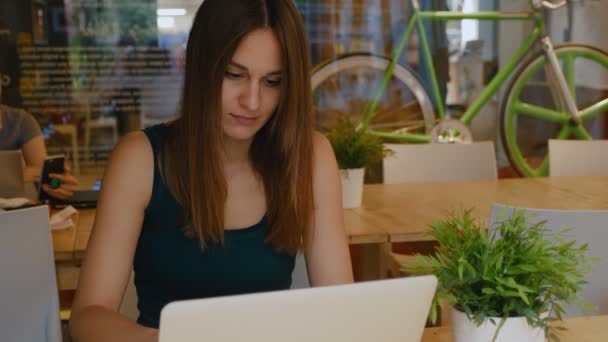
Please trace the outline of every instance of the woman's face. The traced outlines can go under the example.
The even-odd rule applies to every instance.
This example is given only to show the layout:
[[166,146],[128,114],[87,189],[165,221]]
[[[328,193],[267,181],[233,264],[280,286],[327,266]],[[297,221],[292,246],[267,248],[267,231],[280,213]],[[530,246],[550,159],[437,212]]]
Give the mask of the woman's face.
[[282,72],[282,62],[281,49],[275,33],[270,29],[265,28],[255,30],[246,35],[236,50],[234,55],[226,70],[222,86],[222,122],[224,133],[227,138],[241,141],[246,140],[251,140],[258,131],[270,118],[279,103]]

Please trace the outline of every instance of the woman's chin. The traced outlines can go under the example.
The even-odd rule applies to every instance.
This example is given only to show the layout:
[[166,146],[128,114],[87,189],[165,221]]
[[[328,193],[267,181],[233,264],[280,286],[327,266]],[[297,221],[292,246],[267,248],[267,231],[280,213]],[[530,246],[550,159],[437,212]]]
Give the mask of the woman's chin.
[[257,132],[257,130],[252,128],[236,127],[232,127],[224,130],[224,134],[227,139],[235,141],[243,141],[241,142],[251,141]]

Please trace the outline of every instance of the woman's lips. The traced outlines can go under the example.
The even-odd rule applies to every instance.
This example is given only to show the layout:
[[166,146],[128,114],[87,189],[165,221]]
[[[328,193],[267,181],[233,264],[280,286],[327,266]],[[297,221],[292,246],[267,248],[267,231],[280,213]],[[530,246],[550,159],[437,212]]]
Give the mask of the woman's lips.
[[252,117],[242,116],[231,113],[230,116],[232,116],[238,124],[249,126],[252,125],[257,121],[257,117]]

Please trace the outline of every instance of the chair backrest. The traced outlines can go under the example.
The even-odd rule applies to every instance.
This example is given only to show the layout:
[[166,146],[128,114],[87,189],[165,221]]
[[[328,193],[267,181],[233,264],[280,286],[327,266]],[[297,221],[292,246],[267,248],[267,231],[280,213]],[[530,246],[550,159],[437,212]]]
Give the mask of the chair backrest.
[[292,275],[292,282],[291,289],[306,288],[310,287],[305,257],[303,254],[299,254],[296,256],[294,269]]
[[[578,244],[588,243],[589,248],[588,252],[590,256],[602,258],[599,262],[591,264],[592,270],[587,279],[588,283],[584,286],[582,294],[583,300],[596,306],[599,311],[591,313],[604,315],[608,314],[608,293],[606,285],[608,281],[608,250],[605,246],[608,242],[608,210],[565,210],[543,209],[519,208],[525,209],[527,213],[536,214],[533,222],[546,221],[546,227],[550,232],[557,233],[567,228],[574,228],[567,235],[568,239],[576,240]],[[495,203],[492,208],[490,222],[490,230],[497,219],[498,213],[506,207]],[[568,317],[588,315],[580,310],[576,305],[572,304],[566,307]],[[511,212],[517,208],[510,208]]]
[[21,150],[11,150],[9,151],[0,151],[0,198],[24,197],[24,172],[23,168],[24,164]]
[[394,151],[394,155],[384,159],[383,168],[384,184],[391,184],[409,182],[424,182],[458,180],[497,179],[497,173],[496,160],[493,142],[476,142],[468,144],[385,144],[386,147]]
[[2,276],[0,283],[0,292],[2,296],[2,303],[0,307],[0,339],[4,342],[20,342],[24,341],[47,342],[60,342],[62,339],[60,327],[58,293],[48,209],[45,205],[26,209],[12,211],[0,212],[0,272]]
[[136,321],[139,316],[138,302],[138,298],[136,288],[134,282],[134,272],[132,271],[130,275],[129,281],[127,285],[119,311],[123,315],[134,321]]
[[599,174],[608,174],[608,140],[552,140],[549,140],[549,171],[551,176],[569,176]]

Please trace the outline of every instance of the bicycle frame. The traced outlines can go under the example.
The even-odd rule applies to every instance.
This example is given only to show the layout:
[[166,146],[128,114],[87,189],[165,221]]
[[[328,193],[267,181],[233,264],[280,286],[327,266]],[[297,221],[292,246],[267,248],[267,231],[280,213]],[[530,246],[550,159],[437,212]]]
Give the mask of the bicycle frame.
[[[368,129],[371,118],[387,86],[393,71],[406,46],[409,38],[414,28],[418,29],[419,41],[419,46],[422,52],[422,58],[428,61],[426,65],[426,72],[430,75],[431,87],[431,95],[437,107],[437,114],[439,118],[445,118],[445,108],[440,93],[435,70],[432,61],[431,54],[422,20],[445,20],[443,21],[470,19],[498,21],[530,21],[534,22],[534,28],[519,48],[468,108],[459,120],[465,124],[469,124],[497,91],[505,83],[520,61],[539,38],[546,35],[544,21],[538,12],[517,12],[507,13],[495,11],[468,13],[462,13],[443,11],[421,11],[417,0],[412,0],[413,13],[407,26],[391,56],[391,61],[384,74],[381,83],[364,109],[363,116],[362,128]],[[420,143],[430,143],[430,136],[425,134],[379,132],[370,130],[370,133],[378,136],[407,142]]]

